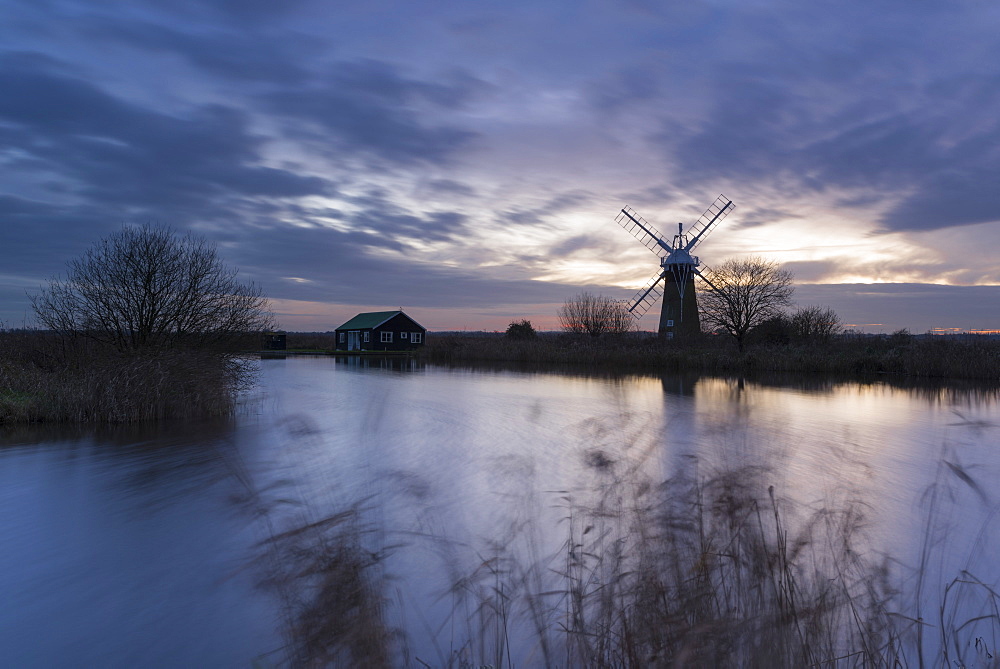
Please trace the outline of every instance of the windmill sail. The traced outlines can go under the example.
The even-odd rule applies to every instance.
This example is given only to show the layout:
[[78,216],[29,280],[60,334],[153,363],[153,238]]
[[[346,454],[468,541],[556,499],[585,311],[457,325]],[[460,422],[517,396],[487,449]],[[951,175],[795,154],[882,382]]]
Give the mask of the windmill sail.
[[665,256],[674,249],[665,241],[662,235],[632,209],[626,206],[615,219],[623,228],[634,236],[646,247],[661,257]]
[[703,237],[731,212],[735,207],[734,203],[723,195],[720,195],[706,210],[696,222],[689,230],[688,233],[690,240],[686,248],[690,251],[701,241]]
[[717,286],[712,282],[712,278],[714,275],[714,271],[703,263],[700,263],[700,266],[696,273],[700,279],[706,283],[712,290],[718,290]]
[[662,296],[662,292],[659,287],[663,276],[662,272],[658,271],[646,285],[630,301],[628,311],[637,319],[641,318],[658,300]]

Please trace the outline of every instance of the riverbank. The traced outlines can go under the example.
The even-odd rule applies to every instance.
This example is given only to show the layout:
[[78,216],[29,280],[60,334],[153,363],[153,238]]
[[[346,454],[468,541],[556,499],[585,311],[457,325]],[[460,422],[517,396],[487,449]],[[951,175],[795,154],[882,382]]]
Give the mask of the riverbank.
[[88,342],[63,343],[43,332],[27,331],[0,332],[0,424],[44,422],[63,423],[128,423],[166,419],[227,415],[234,410],[239,392],[252,382],[255,371],[251,362],[236,355],[200,350],[170,350],[130,354],[115,352]]
[[418,355],[429,362],[448,363],[482,361],[584,365],[596,369],[626,371],[698,372],[713,374],[751,374],[763,372],[782,372],[857,376],[890,375],[919,378],[1000,381],[1000,341],[984,338],[956,339],[899,335],[883,337],[847,336],[824,342],[793,344],[757,344],[740,353],[729,338],[706,336],[692,343],[665,342],[653,337],[592,338],[555,335],[519,340],[500,337],[449,336],[430,336]]

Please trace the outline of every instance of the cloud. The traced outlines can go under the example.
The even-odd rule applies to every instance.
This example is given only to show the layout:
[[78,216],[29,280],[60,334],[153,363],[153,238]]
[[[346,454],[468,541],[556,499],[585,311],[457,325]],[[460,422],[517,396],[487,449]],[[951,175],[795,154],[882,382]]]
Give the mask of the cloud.
[[124,101],[91,83],[43,68],[22,66],[0,70],[0,88],[6,92],[0,99],[0,122],[7,126],[0,131],[0,150],[16,163],[30,162],[36,170],[59,175],[68,192],[93,202],[116,207],[130,206],[148,209],[209,206],[225,197],[261,197],[282,198],[331,193],[332,185],[325,179],[260,164],[263,139],[250,133],[245,113],[222,105],[203,105],[185,117],[171,116]]
[[923,178],[913,193],[887,212],[882,219],[883,229],[888,231],[911,230],[932,230],[986,222],[1000,222],[1000,191],[995,187],[1000,181],[1000,156],[994,164],[984,165],[978,168],[956,168],[943,169],[932,178]]
[[643,64],[619,68],[601,81],[597,82],[586,90],[591,103],[598,111],[606,113],[624,111],[639,105],[646,109],[643,103],[661,101],[664,93],[657,69]]
[[550,197],[536,206],[531,207],[510,209],[498,213],[498,217],[501,222],[519,225],[535,225],[547,219],[590,202],[594,199],[594,194],[583,189],[576,188],[560,192]]
[[3,274],[34,278],[32,283],[36,285],[46,278],[63,271],[65,262],[78,255],[101,235],[111,232],[121,225],[121,221],[105,215],[98,208],[75,205],[59,205],[7,195],[0,195],[0,221],[3,225]]
[[1000,120],[985,111],[1000,104],[1000,77],[981,59],[1000,56],[996,48],[976,49],[973,45],[991,31],[990,22],[975,23],[976,13],[949,15],[947,24],[937,25],[929,7],[926,13],[913,13],[899,5],[889,5],[878,16],[855,8],[820,17],[818,8],[795,7],[796,21],[776,21],[764,26],[753,8],[734,13],[746,23],[759,28],[737,56],[732,45],[720,44],[720,57],[706,62],[704,77],[710,84],[698,100],[705,112],[692,114],[683,106],[676,111],[664,103],[658,128],[650,136],[680,183],[688,187],[721,180],[743,185],[758,183],[794,199],[833,196],[842,201],[877,198],[887,212],[881,221],[883,231],[924,230],[996,220],[1000,196],[992,186],[1000,172],[1000,152],[993,149],[1000,139]]
[[575,235],[564,240],[550,247],[546,255],[550,257],[559,258],[572,255],[579,251],[584,250],[606,249],[607,243],[603,237],[599,237],[595,235]]
[[357,230],[373,230],[379,237],[398,243],[405,243],[410,240],[439,241],[454,240],[465,233],[467,218],[465,214],[454,211],[442,211],[414,212],[396,203],[389,192],[384,189],[372,188],[363,194],[355,196],[343,196],[344,201],[354,206],[353,212],[343,214],[341,220]]
[[810,283],[822,281],[824,279],[837,276],[843,269],[841,265],[833,261],[794,261],[792,262],[782,263],[781,268],[791,272],[796,282]]
[[[918,333],[936,327],[950,327],[966,329],[1000,329],[1000,310],[986,306],[1000,304],[1000,286],[947,286],[923,284],[819,284],[797,286],[794,297],[796,304],[831,306],[845,323],[880,323],[882,331],[890,332],[904,327]],[[880,329],[869,327],[868,331]]]
[[159,52],[177,55],[208,74],[231,80],[251,82],[267,82],[286,85],[304,82],[310,75],[304,64],[308,56],[314,56],[321,50],[317,40],[301,34],[295,39],[274,39],[272,35],[258,31],[209,29],[198,32],[180,30],[161,24],[102,17],[98,19],[92,18],[84,24],[84,30],[96,40],[118,42],[144,52]]
[[[739,207],[707,244],[739,255],[771,250],[792,261],[800,280],[886,279],[986,283],[998,277],[990,245],[1000,209],[1000,139],[997,13],[973,2],[938,8],[893,0],[825,6],[782,0],[748,3],[599,3],[580,9],[516,1],[503,7],[385,5],[330,6],[313,2],[42,0],[0,8],[0,43],[10,51],[0,57],[0,216],[5,231],[1,262],[12,285],[37,282],[122,223],[160,222],[200,231],[221,243],[223,255],[288,298],[331,304],[434,304],[466,314],[492,311],[483,304],[556,304],[583,288],[528,280],[645,275],[648,253],[610,223],[620,205],[630,204],[662,230],[681,220],[689,225],[719,191],[733,197]],[[874,299],[849,287],[834,292],[846,307]],[[909,310],[938,303],[899,297]],[[955,303],[977,309],[958,290]],[[767,223],[788,222],[776,236]],[[871,235],[892,232],[876,247]]]
[[[364,305],[406,305],[466,309],[488,305],[492,307],[561,302],[579,287],[521,279],[499,279],[482,272],[450,267],[436,263],[409,260],[404,256],[390,258],[372,254],[365,238],[359,235],[323,228],[301,228],[290,226],[277,226],[252,232],[256,242],[252,245],[230,244],[222,237],[222,248],[230,261],[240,266],[242,272],[260,283],[271,297],[281,299]],[[311,280],[307,283],[288,278],[288,258],[295,258],[297,276],[306,276]],[[232,229],[228,236],[234,242],[238,235]]]
[[243,25],[267,25],[286,18],[314,4],[316,0],[284,0],[277,2],[270,0],[173,0],[166,2],[159,0],[102,0],[103,4],[119,11],[131,10],[134,5],[142,5],[149,11],[189,20],[234,22]]
[[430,181],[426,185],[427,188],[434,193],[449,196],[474,197],[477,193],[475,189],[468,185],[451,179],[438,179]]
[[[383,62],[367,59],[338,63],[332,66],[323,79],[308,86],[283,89],[262,95],[260,99],[268,111],[292,122],[284,127],[290,136],[306,140],[325,143],[324,153],[334,157],[338,152],[361,153],[399,166],[423,163],[442,165],[452,162],[460,150],[466,148],[477,136],[476,132],[451,124],[427,122],[424,117],[435,118],[443,112],[459,109],[476,96],[482,86],[480,81],[466,74],[455,73],[444,80],[430,82],[406,77],[395,67]],[[309,128],[302,128],[301,121],[307,121]]]

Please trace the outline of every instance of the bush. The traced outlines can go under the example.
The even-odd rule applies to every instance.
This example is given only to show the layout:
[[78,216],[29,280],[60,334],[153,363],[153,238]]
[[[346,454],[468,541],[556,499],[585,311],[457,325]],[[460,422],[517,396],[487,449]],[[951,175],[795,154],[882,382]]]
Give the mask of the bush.
[[530,320],[524,319],[518,321],[512,321],[505,332],[505,336],[511,339],[520,340],[532,339],[537,336],[536,332]]

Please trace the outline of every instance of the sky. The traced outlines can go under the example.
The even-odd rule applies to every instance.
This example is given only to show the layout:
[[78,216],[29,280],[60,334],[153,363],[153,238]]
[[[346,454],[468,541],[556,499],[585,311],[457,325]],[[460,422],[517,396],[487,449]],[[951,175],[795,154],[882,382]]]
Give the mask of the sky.
[[[264,289],[284,330],[330,331],[358,312],[401,308],[430,330],[502,330],[514,319],[529,318],[539,329],[556,329],[558,306],[584,290],[627,300],[658,270],[657,258],[613,221],[626,204],[663,232],[694,221],[722,193],[737,207],[695,250],[708,268],[730,258],[764,256],[794,272],[796,305],[833,307],[845,323],[868,332],[1000,329],[1000,2],[954,0],[775,0],[414,2],[305,0],[0,0],[0,321],[11,327],[34,323],[29,297],[98,239],[126,225],[153,224],[194,232],[215,242],[227,263]],[[655,330],[658,306],[642,319],[641,328]]]

